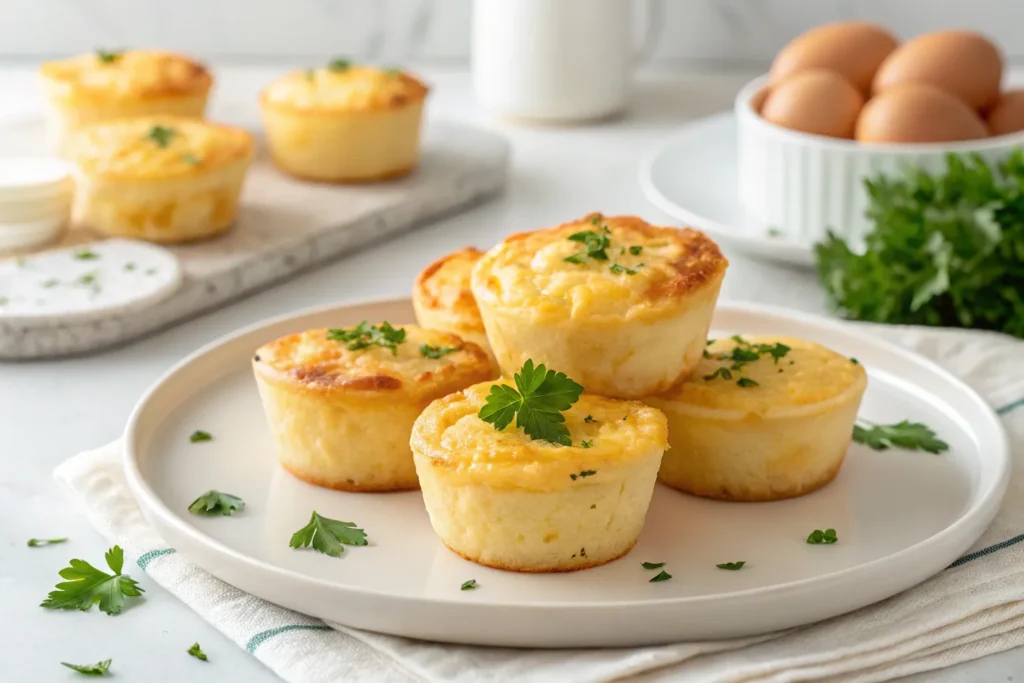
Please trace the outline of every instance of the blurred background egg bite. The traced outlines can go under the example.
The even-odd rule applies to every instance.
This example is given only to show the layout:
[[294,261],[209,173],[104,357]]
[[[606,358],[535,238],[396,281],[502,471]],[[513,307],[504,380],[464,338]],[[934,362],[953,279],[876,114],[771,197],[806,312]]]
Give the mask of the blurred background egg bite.
[[495,376],[488,358],[479,347],[452,334],[411,325],[393,327],[387,323],[373,325],[363,324],[348,328],[310,330],[276,340],[256,350],[252,364],[268,422],[278,446],[279,460],[283,467],[297,477],[315,485],[351,491],[379,491],[413,489],[419,487],[408,441],[414,420],[432,400]]
[[847,452],[860,402],[867,385],[867,374],[858,362],[817,344],[800,339],[738,336],[708,343],[707,352],[689,380],[667,394],[645,400],[665,413],[669,423],[669,444],[658,479],[669,486],[694,495],[733,501],[769,501],[804,495],[829,483],[837,475]]
[[71,147],[77,189],[73,210],[73,222],[103,234],[166,243],[184,242],[214,236],[228,229],[235,220],[244,179],[254,153],[253,137],[243,129],[190,118],[161,116],[121,120],[90,126],[74,137]]
[[635,401],[623,401],[584,394],[564,415],[570,446],[532,439],[513,423],[500,430],[477,415],[495,383],[486,382],[437,400],[424,411],[413,428],[411,443],[425,504],[435,531],[447,547],[468,560],[500,569],[527,572],[571,571],[600,565],[624,555],[633,547],[642,529],[666,442],[665,417],[657,410]]
[[472,287],[494,355],[507,377],[528,359],[560,369],[595,394],[621,398],[640,398],[669,389],[688,375],[700,358],[713,311],[728,263],[712,240],[696,230],[653,226],[636,217],[609,217],[593,214],[551,229],[513,235],[486,253],[473,270]]
[[419,274],[414,283],[412,299],[417,321],[421,326],[452,332],[484,349],[487,353],[491,353],[478,307],[471,290],[471,276],[473,268],[484,253],[474,247],[467,247],[440,258],[429,265]]
[[347,60],[334,60],[325,67],[292,72],[271,83],[260,95],[260,107],[270,151],[275,162],[283,171],[300,178],[336,182],[361,182],[387,179],[407,174],[416,166],[419,154],[422,109],[429,89],[419,80],[401,70],[352,65]]
[[45,99],[48,148],[63,155],[67,153],[67,142],[76,131],[87,125],[116,119],[164,114],[202,118],[213,81],[212,75],[203,65],[183,55],[149,50],[111,51],[98,51],[63,60],[44,63],[40,70]]

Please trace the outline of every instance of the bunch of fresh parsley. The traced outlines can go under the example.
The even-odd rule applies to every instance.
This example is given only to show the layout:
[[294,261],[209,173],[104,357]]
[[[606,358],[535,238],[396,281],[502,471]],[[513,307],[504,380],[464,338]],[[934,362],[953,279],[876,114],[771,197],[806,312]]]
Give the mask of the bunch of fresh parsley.
[[857,254],[841,239],[831,234],[816,249],[818,274],[836,311],[849,318],[882,323],[930,325],[990,329],[1024,338],[1024,150],[1017,150],[995,168],[976,156],[948,155],[946,173],[932,175],[920,170],[910,170],[905,177],[878,177],[864,181],[870,202],[867,214],[875,229],[865,237],[865,253]]

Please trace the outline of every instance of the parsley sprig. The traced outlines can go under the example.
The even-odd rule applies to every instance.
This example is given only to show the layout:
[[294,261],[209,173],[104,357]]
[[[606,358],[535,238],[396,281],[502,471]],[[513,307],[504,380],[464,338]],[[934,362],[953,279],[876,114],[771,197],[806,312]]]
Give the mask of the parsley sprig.
[[1024,338],[1024,224],[1024,151],[1017,149],[997,166],[990,166],[978,155],[947,155],[944,172],[934,174],[912,169],[891,177],[880,175],[864,181],[869,201],[867,215],[874,227],[864,238],[864,249],[853,250],[843,239],[831,234],[815,248],[818,274],[834,309],[847,318],[884,323],[950,326],[996,330]]
[[535,440],[545,440],[567,446],[572,444],[562,413],[576,403],[584,388],[562,373],[547,369],[543,363],[535,367],[532,360],[527,360],[519,372],[514,375],[516,389],[506,384],[493,385],[484,405],[478,413],[479,418],[501,431],[515,419],[517,428],[522,428],[526,434]]
[[122,56],[123,52],[122,50],[110,50],[96,49],[95,53],[100,62],[106,64],[112,63],[118,60]]
[[106,676],[113,659],[108,659],[89,665],[78,665],[65,662],[61,662],[61,665],[73,670],[86,676]]
[[314,510],[309,523],[292,535],[289,544],[290,548],[299,549],[312,546],[314,550],[333,557],[339,557],[344,551],[344,545],[363,546],[368,544],[367,537],[363,529],[357,528],[355,523],[336,520],[321,516]]
[[746,562],[744,561],[738,561],[734,562],[728,562],[719,564],[715,564],[717,568],[725,570],[736,571],[742,569]]
[[386,321],[379,324],[371,326],[365,320],[354,327],[350,328],[336,328],[328,329],[326,335],[328,340],[346,342],[348,350],[358,350],[376,346],[390,349],[393,355],[397,355],[397,345],[406,342],[406,331],[401,328],[396,328]]
[[889,425],[873,425],[867,426],[855,425],[852,438],[855,442],[863,444],[875,450],[887,450],[892,447],[914,451],[924,451],[929,453],[938,454],[949,450],[949,445],[937,437],[936,433],[926,425],[903,420],[897,423]]
[[178,132],[173,128],[159,125],[154,125],[147,133],[145,137],[156,145],[161,148],[167,148],[171,140]]
[[421,344],[419,348],[421,355],[424,357],[432,359],[438,359],[455,352],[461,350],[461,347],[455,346],[448,347],[440,346],[434,346],[426,344]]
[[144,592],[130,576],[122,573],[124,559],[123,550],[117,544],[107,551],[104,558],[112,574],[98,569],[81,559],[72,559],[69,566],[59,571],[59,575],[67,580],[57,584],[40,606],[50,609],[78,609],[82,611],[89,611],[93,605],[97,605],[99,610],[109,615],[116,615],[122,612],[126,597],[139,597]]
[[202,650],[199,643],[195,642],[187,651],[188,654],[202,661],[208,661],[208,657]]
[[599,231],[591,230],[577,232],[567,237],[570,241],[582,243],[585,250],[564,258],[563,260],[575,264],[584,264],[587,258],[599,261],[608,261],[607,249],[611,246],[610,239],[610,230],[605,226],[601,226]]
[[350,60],[343,58],[334,58],[328,62],[327,68],[331,71],[336,72],[343,72],[349,69],[352,65]]

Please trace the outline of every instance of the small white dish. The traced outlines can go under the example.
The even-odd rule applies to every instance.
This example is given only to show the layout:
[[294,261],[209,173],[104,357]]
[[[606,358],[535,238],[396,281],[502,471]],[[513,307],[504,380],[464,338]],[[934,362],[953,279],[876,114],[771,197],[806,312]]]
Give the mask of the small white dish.
[[[78,322],[94,317],[101,318],[113,312],[128,312],[142,310],[173,294],[182,283],[182,270],[177,258],[167,249],[143,242],[123,239],[111,239],[14,258],[0,258],[0,322],[14,328],[27,328],[49,325],[56,319],[62,322]],[[0,228],[0,249],[3,249],[3,232]]]
[[[280,469],[250,368],[253,349],[279,336],[314,327],[351,325],[363,320],[412,321],[413,311],[408,298],[323,308],[265,322],[204,347],[167,372],[142,399],[128,422],[125,443],[126,476],[144,514],[169,544],[211,574],[254,595],[292,609],[354,627],[429,640],[500,646],[545,647],[616,647],[755,634],[832,617],[887,598],[943,570],[977,539],[996,513],[1009,480],[1009,453],[1005,435],[995,413],[969,387],[921,357],[826,320],[758,307],[720,305],[713,326],[717,333],[741,332],[803,336],[860,359],[871,380],[860,411],[863,418],[885,423],[904,418],[929,424],[951,447],[942,455],[894,450],[879,452],[854,444],[836,481],[816,493],[794,500],[756,504],[704,501],[658,485],[638,546],[623,558],[595,569],[563,574],[532,575],[489,569],[464,560],[445,548],[432,531],[419,492],[366,494],[332,491],[305,484]],[[357,524],[369,534],[370,546],[347,548],[340,558],[288,548],[289,536],[307,523],[312,511]],[[243,497],[246,511],[231,517],[202,518],[186,512],[190,502],[211,488]],[[804,539],[813,529],[836,528],[840,542],[830,546],[809,546]],[[674,579],[656,584],[640,565],[661,561]],[[747,561],[742,571],[721,571],[716,563]],[[195,429],[210,432],[211,442],[189,443]],[[480,588],[462,592],[461,583],[475,578]]]
[[810,241],[787,237],[770,232],[749,219],[742,209],[739,194],[737,156],[737,125],[735,115],[729,112],[712,115],[685,126],[642,160],[639,172],[640,187],[647,199],[665,213],[689,226],[702,230],[722,245],[736,249],[751,256],[801,266],[813,266],[813,245]]
[[765,230],[774,228],[787,238],[812,243],[824,240],[830,231],[857,247],[874,226],[865,214],[870,202],[863,180],[881,175],[900,177],[911,167],[934,174],[945,172],[948,154],[977,156],[993,166],[999,163],[1024,144],[1024,132],[967,141],[917,144],[867,143],[812,134],[787,129],[765,120],[758,112],[767,92],[768,76],[764,75],[751,81],[738,92],[733,105],[738,124],[737,136],[738,192],[741,206],[748,216],[748,222]]
[[66,213],[47,217],[14,223],[6,223],[0,222],[0,256],[25,252],[42,247],[57,241],[67,225],[68,217]]
[[66,161],[45,157],[30,157],[16,158],[0,158],[0,203],[8,201],[23,201],[29,199],[46,199],[70,194],[73,190],[72,165]]

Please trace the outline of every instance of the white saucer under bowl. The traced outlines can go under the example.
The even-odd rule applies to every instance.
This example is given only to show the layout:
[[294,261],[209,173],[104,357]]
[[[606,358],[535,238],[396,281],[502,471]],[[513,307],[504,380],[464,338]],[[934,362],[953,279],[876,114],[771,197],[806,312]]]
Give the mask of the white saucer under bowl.
[[755,257],[802,266],[813,266],[813,244],[772,235],[765,227],[755,225],[744,215],[739,196],[737,164],[737,124],[733,112],[713,115],[689,124],[644,158],[640,165],[639,180],[642,191],[649,201],[672,217],[704,232],[728,248],[732,248]]
[[[759,307],[720,305],[714,316],[713,333],[777,334],[812,339],[858,359],[869,372],[869,384],[859,415],[877,423],[908,419],[930,425],[951,447],[941,455],[853,445],[835,482],[803,498],[769,503],[730,503],[695,498],[658,485],[637,547],[622,558],[598,568],[562,574],[534,575],[502,571],[473,564],[445,548],[433,532],[419,492],[372,494],[331,491],[304,483],[280,468],[251,371],[253,350],[274,338],[309,328],[349,326],[367,320],[401,323],[413,320],[411,301],[403,299],[344,305],[300,313],[259,324],[199,350],[160,379],[137,406],[126,430],[126,475],[140,507],[169,545],[218,578],[275,604],[354,627],[423,639],[497,646],[552,647],[616,647],[748,635],[822,620],[882,600],[941,572],[978,538],[996,513],[1008,481],[1010,452],[998,417],[971,389],[937,366],[909,352],[833,322]],[[369,535],[368,547],[348,547],[340,558],[288,547],[291,534],[307,523],[313,510],[331,518],[357,523]],[[188,514],[189,504],[209,488],[241,496],[247,505],[241,515],[209,518]],[[810,531],[835,527],[840,541],[831,547],[806,544]],[[672,580],[653,583],[642,562],[663,563]],[[210,442],[191,444],[189,435],[200,429],[213,435]],[[722,571],[716,564],[745,560],[743,571]],[[477,590],[459,590],[468,579],[477,581]]]

